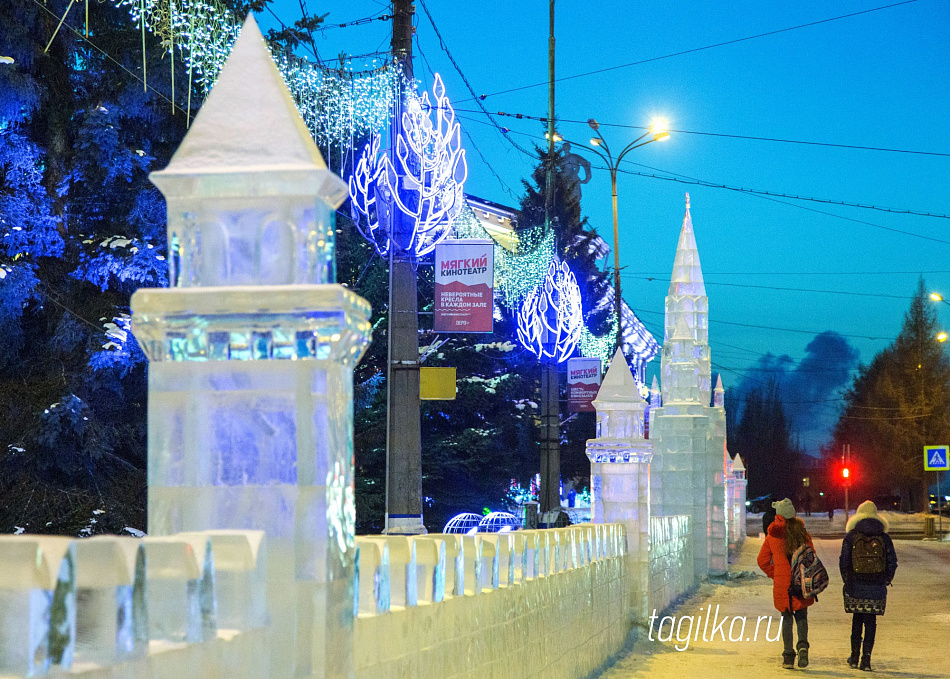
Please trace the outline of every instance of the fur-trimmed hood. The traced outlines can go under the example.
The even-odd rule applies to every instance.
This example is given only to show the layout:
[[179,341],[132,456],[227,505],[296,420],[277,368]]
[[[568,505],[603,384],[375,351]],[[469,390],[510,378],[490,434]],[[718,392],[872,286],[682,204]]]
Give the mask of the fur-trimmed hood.
[[[870,501],[866,501],[858,507],[854,516],[849,519],[845,528],[849,532],[856,529],[859,523],[866,521],[879,523],[881,532],[888,532],[889,526],[886,518],[880,515],[877,510],[876,505]],[[872,533],[877,531],[870,530]]]
[[787,522],[785,518],[778,514],[768,528],[767,534],[780,540],[784,540]]

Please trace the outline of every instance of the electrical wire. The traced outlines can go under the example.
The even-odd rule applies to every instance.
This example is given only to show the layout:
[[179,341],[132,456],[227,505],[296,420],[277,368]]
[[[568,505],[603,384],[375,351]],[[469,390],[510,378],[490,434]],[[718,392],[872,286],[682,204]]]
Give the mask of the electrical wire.
[[[560,82],[644,64],[748,41],[849,18],[913,3],[918,0],[905,0],[900,2],[842,15],[785,28],[699,47],[610,67],[603,68],[587,72],[556,78],[554,82]],[[537,83],[508,89],[488,94],[473,96],[476,100],[484,100],[485,98],[548,85],[548,80]]]
[[[781,195],[777,192],[770,192],[766,195],[759,191],[739,189],[725,185],[709,182],[677,173],[648,166],[625,159],[624,163],[652,169],[657,172],[663,172],[671,176],[661,176],[653,174],[637,172],[618,168],[619,173],[695,185],[699,185],[709,188],[729,189],[737,191],[743,194],[831,217],[929,241],[950,245],[950,241],[891,227],[884,226],[879,224],[849,217],[806,206],[779,200],[773,196]],[[508,132],[528,137],[537,140],[540,136],[504,128]],[[824,203],[837,202],[823,199],[812,199],[804,197],[796,197],[797,200],[806,201],[813,200]],[[608,168],[592,165],[592,169],[608,170]],[[932,215],[928,216],[950,218],[950,215]],[[874,207],[877,211],[889,211],[883,208]],[[852,205],[845,203],[836,203],[847,207]]]
[[486,116],[491,123],[501,134],[503,138],[524,154],[531,156],[531,154],[519,145],[505,133],[504,128],[498,124],[478,98],[473,88],[449,50],[424,0],[419,1],[439,41],[441,49],[445,52],[451,63],[476,102],[477,105]]
[[[187,117],[188,113],[185,109],[175,103],[168,97],[160,91],[149,85],[137,74],[129,69],[84,35],[82,31],[75,28],[65,22],[65,14],[63,20],[63,25],[77,36],[81,40],[87,43],[101,54],[108,60],[130,75],[134,79],[156,95],[168,103]],[[59,17],[39,0],[31,0],[35,4],[56,20],[61,20]]]
[[[684,130],[668,129],[669,133],[695,135],[724,138],[825,147],[859,150],[942,157],[950,157],[950,153],[858,145],[782,138]],[[546,123],[548,117],[498,111],[489,115],[537,121]],[[598,121],[598,126],[620,128],[641,131],[652,130],[651,126],[642,126],[626,124],[602,122]],[[557,118],[557,123],[578,124],[588,125],[589,121],[561,118]],[[476,111],[465,109],[456,109],[462,112],[476,113]]]
[[[511,188],[491,165],[476,143],[474,139],[464,126],[460,126],[462,130],[486,167],[490,172],[498,181],[503,189],[513,200],[517,201],[518,198]],[[426,66],[431,76],[435,79],[435,73],[421,48],[419,41],[418,34],[415,35],[416,43],[416,47]]]
[[[785,332],[813,335],[818,335],[825,331],[819,331],[771,326],[727,321],[715,319],[710,319],[709,322],[719,324],[750,328],[771,330]],[[840,333],[836,333],[843,337],[858,339],[888,341],[892,341],[893,337],[888,337]],[[639,309],[635,313],[640,314],[661,315],[665,316],[665,312],[651,311]]]
[[[872,293],[848,291],[811,289],[785,287],[721,282],[703,281],[707,285],[716,285],[720,286],[784,291],[846,295],[885,298],[905,300],[913,299],[913,296],[901,295],[894,295],[882,293]],[[670,282],[669,278],[664,279],[656,277],[647,277],[621,273],[621,277],[623,278],[661,282]]]

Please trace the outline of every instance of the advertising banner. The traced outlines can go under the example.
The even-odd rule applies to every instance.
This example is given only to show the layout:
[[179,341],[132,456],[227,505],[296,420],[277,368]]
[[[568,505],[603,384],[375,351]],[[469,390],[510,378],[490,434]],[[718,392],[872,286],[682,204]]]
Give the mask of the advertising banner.
[[568,412],[594,412],[592,401],[596,398],[601,382],[601,358],[570,358],[567,365],[568,377]]
[[493,331],[493,240],[466,239],[462,240],[446,240],[436,246],[435,255],[435,278],[434,331],[454,333],[489,333]]

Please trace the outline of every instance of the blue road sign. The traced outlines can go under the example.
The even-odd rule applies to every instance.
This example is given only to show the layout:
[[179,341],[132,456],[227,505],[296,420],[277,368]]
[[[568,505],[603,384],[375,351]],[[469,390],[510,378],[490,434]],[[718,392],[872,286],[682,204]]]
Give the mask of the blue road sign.
[[950,471],[950,446],[944,445],[932,445],[930,446],[924,446],[924,467],[925,471]]

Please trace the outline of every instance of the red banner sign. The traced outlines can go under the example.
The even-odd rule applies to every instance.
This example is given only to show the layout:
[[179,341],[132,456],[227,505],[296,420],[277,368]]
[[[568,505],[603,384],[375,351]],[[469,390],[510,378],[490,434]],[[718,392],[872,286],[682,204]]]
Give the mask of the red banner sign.
[[434,331],[454,333],[489,333],[493,331],[493,240],[447,240],[437,245],[435,252],[435,280]]
[[594,412],[592,401],[596,398],[601,382],[601,358],[570,358],[567,365],[568,377],[568,412]]

